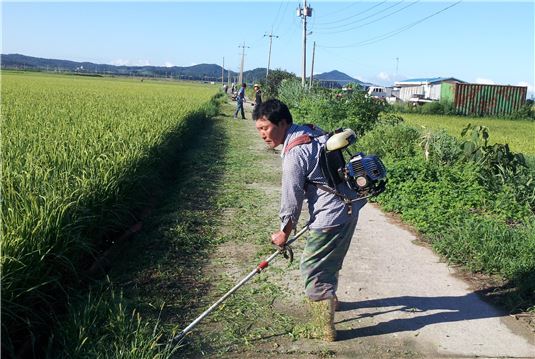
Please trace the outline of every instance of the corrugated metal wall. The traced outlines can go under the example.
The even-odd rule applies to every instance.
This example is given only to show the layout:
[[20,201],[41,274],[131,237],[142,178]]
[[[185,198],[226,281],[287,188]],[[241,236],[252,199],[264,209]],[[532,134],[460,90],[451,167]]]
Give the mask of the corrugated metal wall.
[[458,83],[454,85],[454,99],[453,103],[456,112],[466,115],[472,115],[481,116],[486,115],[497,116],[508,115],[520,109],[525,103],[527,91],[527,87],[495,85],[473,84],[468,84]]
[[425,92],[424,86],[423,85],[420,85],[416,86],[410,86],[402,87],[400,88],[399,97],[402,101],[409,101],[410,98],[415,94],[422,94],[422,96]]
[[400,88],[400,94],[399,98],[403,101],[408,101],[413,95],[418,94],[422,95],[426,98],[434,99],[439,101],[441,93],[441,83],[435,84],[427,84],[411,86],[405,86]]
[[455,84],[453,83],[443,83],[441,87],[440,101],[443,103],[451,104],[454,102],[455,88]]
[[441,83],[434,83],[428,85],[428,92],[426,93],[426,97],[435,100],[440,100],[441,92]]

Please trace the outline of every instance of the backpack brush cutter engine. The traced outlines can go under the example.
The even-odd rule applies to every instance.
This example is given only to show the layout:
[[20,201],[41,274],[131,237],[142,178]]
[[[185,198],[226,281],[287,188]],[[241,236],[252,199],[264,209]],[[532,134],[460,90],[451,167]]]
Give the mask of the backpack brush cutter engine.
[[367,156],[360,152],[351,157],[345,168],[338,174],[343,177],[349,187],[358,192],[361,197],[366,197],[375,196],[383,192],[386,186],[386,168],[380,159],[374,155],[369,155]]
[[[330,134],[322,154],[323,160],[324,175],[328,178],[331,188],[343,181],[358,194],[358,199],[366,198],[380,194],[385,190],[386,184],[386,168],[378,156],[374,155],[369,155],[359,152],[353,155],[349,152],[348,147],[356,141],[356,134],[350,129],[338,129]],[[342,151],[345,149],[350,156],[349,161],[346,162]]]

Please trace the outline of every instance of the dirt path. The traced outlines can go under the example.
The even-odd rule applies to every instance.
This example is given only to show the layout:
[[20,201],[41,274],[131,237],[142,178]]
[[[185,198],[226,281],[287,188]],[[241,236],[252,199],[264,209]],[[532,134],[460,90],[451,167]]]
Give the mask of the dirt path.
[[[333,343],[302,339],[294,341],[277,338],[239,356],[256,357],[261,353],[270,357],[320,357],[331,356],[353,358],[471,358],[475,357],[496,358],[535,358],[535,333],[523,323],[501,312],[481,299],[478,294],[435,254],[425,246],[418,244],[418,238],[402,226],[389,219],[376,205],[367,204],[361,212],[358,226],[341,273],[338,292],[342,305],[335,318],[340,340]],[[300,299],[302,290],[298,269],[286,270],[279,281],[292,295],[294,303],[285,303],[286,308],[294,306],[297,317],[303,317],[303,305]],[[262,143],[251,123],[250,106],[246,106],[248,121],[237,120],[241,125],[250,128],[253,147],[261,147]],[[278,202],[279,192],[270,188],[273,199]],[[281,161],[274,153],[274,161]],[[301,253],[297,247],[296,256]],[[299,221],[304,224],[305,217]]]

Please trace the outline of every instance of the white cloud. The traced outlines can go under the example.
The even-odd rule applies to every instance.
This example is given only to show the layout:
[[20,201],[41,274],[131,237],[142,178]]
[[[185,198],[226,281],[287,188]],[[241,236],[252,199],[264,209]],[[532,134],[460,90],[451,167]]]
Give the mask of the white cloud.
[[493,85],[496,84],[493,80],[482,78],[476,78],[475,83],[478,84],[489,84]]
[[111,60],[111,64],[117,66],[124,66],[129,64],[129,62],[130,61],[121,59]]
[[529,99],[533,99],[535,96],[535,88],[534,84],[529,84],[531,83],[524,81],[522,81],[518,83],[517,86],[526,86],[527,88],[527,98]]
[[146,60],[137,60],[135,63],[134,61],[134,66],[151,66],[150,61],[145,59]]
[[385,81],[391,81],[390,75],[388,73],[381,71],[377,76],[380,80]]
[[522,81],[518,83],[517,86],[524,86],[528,88],[528,92],[534,92],[535,90],[534,84],[531,84],[525,81]]
[[198,64],[196,63],[194,63],[194,62],[190,64],[190,66],[194,66]]
[[354,76],[350,76],[360,81],[365,82],[369,82],[366,76],[359,74],[358,74]]
[[171,67],[175,66],[173,63],[166,61],[164,65],[166,67]]
[[129,60],[121,59],[116,59],[111,61],[112,66],[113,65],[120,66],[150,66],[150,61],[145,59],[146,60],[141,59],[133,61]]

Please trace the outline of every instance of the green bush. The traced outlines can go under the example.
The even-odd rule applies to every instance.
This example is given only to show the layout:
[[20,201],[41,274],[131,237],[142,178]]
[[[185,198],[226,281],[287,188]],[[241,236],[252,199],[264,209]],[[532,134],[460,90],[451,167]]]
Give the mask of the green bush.
[[516,202],[529,205],[530,209],[535,212],[535,178],[531,170],[522,153],[515,153],[510,150],[508,144],[498,144],[488,145],[489,131],[487,127],[483,126],[473,126],[469,123],[466,128],[462,131],[462,137],[468,135],[469,139],[465,140],[462,144],[465,160],[473,161],[479,166],[480,180],[490,191],[500,192],[506,190],[510,187],[515,194]]
[[450,164],[454,163],[460,159],[462,154],[460,143],[456,138],[450,135],[444,130],[439,130],[439,131],[431,133],[429,137],[426,138],[426,140],[429,152],[429,159],[444,164]]
[[413,225],[423,233],[430,234],[439,233],[447,229],[454,218],[462,218],[472,211],[477,210],[484,203],[491,202],[490,197],[486,189],[477,182],[477,168],[474,166],[458,164],[446,167],[427,161],[421,155],[412,157],[398,158],[388,157],[385,162],[388,170],[388,178],[387,191],[380,196],[378,200],[385,210],[400,213],[403,220]]
[[404,121],[403,117],[395,113],[384,111],[379,115],[379,124],[395,126],[396,125],[403,123]]
[[444,114],[444,107],[441,102],[434,101],[432,101],[434,102],[426,103],[420,108],[420,112],[424,114]]
[[296,78],[288,78],[281,81],[278,91],[278,99],[285,103],[289,108],[298,108],[306,94],[302,86],[301,81]]
[[263,91],[265,99],[278,98],[279,94],[279,89],[283,80],[288,79],[290,80],[298,78],[294,74],[280,69],[271,70],[268,75],[266,81]]
[[505,117],[514,120],[519,120],[517,119],[528,120],[535,120],[535,105],[534,105],[532,100],[528,100],[525,105],[524,105],[519,109],[510,115]]
[[280,83],[278,91],[279,99],[287,104],[292,112],[295,122],[300,123],[314,123],[326,130],[332,130],[341,127],[353,129],[358,135],[362,135],[367,131],[371,129],[379,123],[379,116],[385,107],[385,104],[381,101],[377,101],[366,96],[365,92],[356,90],[342,94],[331,90],[318,87],[306,90],[301,88],[299,82],[295,80],[285,80]]
[[381,124],[377,126],[372,130],[358,140],[358,147],[366,153],[373,153],[381,157],[389,157],[399,159],[416,156],[417,150],[417,141],[420,136],[418,130],[413,127],[403,124],[393,126]]

